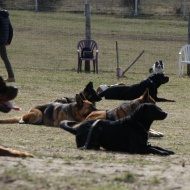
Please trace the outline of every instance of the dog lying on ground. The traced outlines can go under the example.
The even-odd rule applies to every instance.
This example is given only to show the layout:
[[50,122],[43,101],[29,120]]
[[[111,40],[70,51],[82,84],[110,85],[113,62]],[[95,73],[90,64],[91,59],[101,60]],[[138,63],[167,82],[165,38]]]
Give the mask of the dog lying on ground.
[[164,73],[164,62],[163,64],[162,60],[158,61],[157,60],[151,68],[149,68],[149,73]]
[[[113,121],[120,119],[129,115],[133,113],[136,108],[141,104],[146,103],[155,103],[155,100],[149,95],[149,91],[147,88],[146,90],[143,94],[143,95],[138,98],[131,101],[125,102],[123,103],[119,106],[111,110],[99,110],[91,112],[86,118],[85,120],[96,119],[105,119]],[[155,131],[152,129],[150,129],[149,132],[149,137],[162,137],[164,136],[163,133]]]
[[60,123],[60,127],[65,130],[75,135],[76,137],[76,143],[78,148],[96,149],[100,149],[102,146],[105,150],[112,151],[117,151],[126,152],[134,154],[150,154],[167,155],[174,154],[174,152],[169,150],[164,149],[159,147],[153,146],[148,142],[148,132],[153,121],[156,120],[164,120],[167,116],[167,114],[154,104],[150,103],[146,103],[140,105],[131,115],[116,121],[104,120],[101,119],[97,120],[92,120],[84,121],[80,124],[76,124],[76,122],[72,121],[63,121]]
[[52,126],[59,127],[60,121],[65,120],[71,120],[80,122],[84,120],[91,112],[97,110],[92,104],[90,101],[86,100],[83,94],[76,94],[76,102],[64,104],[56,102],[52,102],[42,105],[38,105],[33,108],[29,110],[29,112],[19,117],[10,118],[8,119],[4,119],[0,120],[0,124],[9,123],[32,124],[38,124],[38,125],[42,124],[48,126]]
[[142,95],[144,91],[145,91],[147,87],[151,96],[156,102],[175,102],[174,100],[170,100],[163,98],[161,98],[157,97],[158,89],[161,85],[166,83],[169,81],[169,77],[165,76],[163,75],[165,74],[157,73],[159,74],[154,74],[150,76],[146,79],[142,81],[139,83],[129,86],[121,85],[113,86],[108,88],[104,91],[99,94],[100,97],[105,97],[105,99],[127,100],[132,100],[137,98]]
[[[2,112],[7,113],[11,111],[11,109],[18,110],[20,110],[20,108],[13,105],[10,101],[17,97],[18,92],[18,88],[17,87],[7,86],[2,77],[0,75],[0,112]],[[6,156],[23,157],[33,157],[33,155],[26,152],[24,152],[7,148],[0,146],[0,156]]]
[[[96,105],[94,104],[102,99],[94,89],[93,84],[92,82],[89,82],[81,93],[82,93],[84,97],[88,100],[93,103],[94,107]],[[76,101],[76,99],[74,98],[63,97],[58,99],[57,99],[53,102],[66,103],[71,103]]]

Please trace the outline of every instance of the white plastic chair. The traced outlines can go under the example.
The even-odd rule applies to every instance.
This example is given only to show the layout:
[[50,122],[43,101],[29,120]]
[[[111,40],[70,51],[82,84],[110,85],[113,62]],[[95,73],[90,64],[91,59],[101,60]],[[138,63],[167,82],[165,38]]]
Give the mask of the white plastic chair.
[[183,75],[184,71],[184,64],[190,64],[190,43],[189,45],[185,45],[180,49],[179,54],[179,76],[182,75]]

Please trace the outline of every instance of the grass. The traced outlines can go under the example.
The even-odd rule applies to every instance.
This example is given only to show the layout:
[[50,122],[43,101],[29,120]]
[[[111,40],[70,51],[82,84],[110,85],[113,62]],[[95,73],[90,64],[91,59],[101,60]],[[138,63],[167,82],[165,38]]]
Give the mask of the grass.
[[[95,89],[101,84],[114,84],[119,81],[130,85],[140,81],[149,75],[148,70],[157,59],[162,59],[165,63],[165,72],[170,78],[170,83],[159,87],[159,97],[177,100],[175,103],[157,103],[164,111],[168,112],[168,116],[164,121],[154,122],[152,127],[164,133],[164,139],[150,139],[151,143],[175,151],[177,156],[166,157],[138,155],[133,155],[101,151],[81,151],[76,148],[75,137],[58,128],[41,126],[10,124],[1,125],[0,143],[5,146],[31,152],[35,155],[36,159],[16,159],[0,158],[0,178],[7,177],[8,181],[4,180],[0,182],[0,189],[86,189],[99,190],[116,189],[120,190],[125,189],[159,189],[164,183],[162,176],[169,167],[175,168],[183,163],[187,163],[190,157],[189,132],[189,77],[178,77],[178,52],[180,47],[187,42],[187,21],[179,20],[128,19],[97,15],[92,15],[92,35],[99,45],[99,61],[100,71],[98,75],[91,73],[85,73],[77,74],[76,69],[76,43],[84,37],[85,17],[81,14],[51,13],[37,13],[26,11],[10,11],[11,19],[15,30],[13,42],[8,49],[8,53],[15,72],[16,80],[15,84],[19,89],[18,97],[12,102],[23,109],[19,112],[13,111],[7,114],[0,113],[1,119],[24,113],[35,105],[48,102],[63,96],[74,97],[76,93],[80,92],[89,81],[93,81]],[[122,69],[126,68],[144,48],[145,53],[133,67],[120,79],[116,79],[115,60],[115,40],[119,41],[119,58]],[[119,105],[122,101],[114,101],[103,100],[96,105],[100,109],[111,109]],[[1,75],[6,78],[6,72],[1,64]],[[170,183],[171,188],[176,188],[175,183]],[[177,174],[171,172],[172,176]]]

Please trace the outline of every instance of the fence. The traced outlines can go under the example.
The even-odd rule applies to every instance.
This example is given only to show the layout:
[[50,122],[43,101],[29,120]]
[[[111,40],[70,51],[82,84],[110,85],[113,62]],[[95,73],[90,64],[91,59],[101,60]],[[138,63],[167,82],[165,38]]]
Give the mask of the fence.
[[[76,0],[78,1],[70,0],[1,0],[0,5],[1,6],[8,8],[24,10],[50,10],[68,12],[84,12],[84,6],[85,0]],[[163,0],[138,0],[138,14],[142,16],[145,15],[151,16],[158,15],[165,16],[180,15],[187,16],[190,9],[190,0],[173,0],[169,1]],[[134,16],[135,11],[134,8],[135,8],[134,4],[135,0],[89,0],[92,6],[92,12],[94,13],[109,14],[113,14],[127,16]]]
[[[119,57],[119,63],[122,68],[128,67],[143,49],[145,52],[142,56],[139,61],[130,71],[147,72],[149,66],[153,64],[156,59],[161,59],[167,63],[166,68],[174,65],[177,69],[178,52],[179,48],[187,42],[186,30],[188,22],[184,20],[184,0],[176,0],[170,1],[160,0],[141,0],[138,11],[139,15],[135,20],[134,11],[130,6],[124,6],[124,0],[95,0],[91,2],[91,6],[92,38],[98,42],[99,48],[99,57],[100,71],[115,71],[116,63],[116,51],[115,42],[118,41]],[[2,6],[10,11],[10,16],[14,26],[14,39],[12,44],[9,49],[13,66],[18,67],[49,69],[76,70],[77,62],[76,46],[78,41],[85,38],[85,29],[84,0],[76,0],[52,1],[48,4],[39,4],[39,11],[35,13],[35,1],[27,0],[3,0],[0,4]],[[190,1],[186,1],[186,20],[188,17],[188,12],[190,5]],[[179,20],[177,26],[172,25],[172,19]],[[154,27],[150,25],[156,21],[153,19],[158,19],[158,24]],[[155,30],[154,35],[150,35],[150,30]],[[176,74],[178,70],[171,70],[170,72]],[[171,21],[160,21],[160,19],[168,19]],[[161,30],[163,26],[165,31]]]

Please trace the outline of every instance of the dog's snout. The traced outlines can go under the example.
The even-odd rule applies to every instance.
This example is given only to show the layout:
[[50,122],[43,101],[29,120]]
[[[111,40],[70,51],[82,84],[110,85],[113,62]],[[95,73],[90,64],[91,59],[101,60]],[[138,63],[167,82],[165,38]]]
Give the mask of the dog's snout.
[[7,87],[7,92],[8,96],[7,94],[9,100],[11,100],[15,98],[17,96],[18,92],[18,88],[15,86],[10,86],[12,87]]

